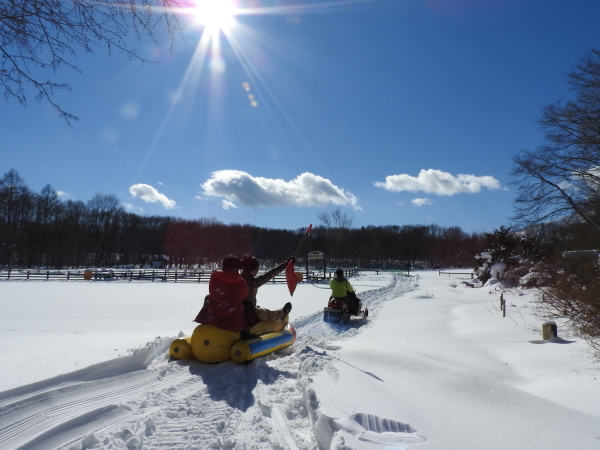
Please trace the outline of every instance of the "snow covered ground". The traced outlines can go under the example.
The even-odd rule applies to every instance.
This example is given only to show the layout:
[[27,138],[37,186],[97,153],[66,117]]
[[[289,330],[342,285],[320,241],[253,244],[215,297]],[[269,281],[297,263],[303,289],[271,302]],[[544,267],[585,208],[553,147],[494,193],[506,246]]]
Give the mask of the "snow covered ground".
[[[241,366],[230,362],[215,365],[168,359],[168,345],[177,335],[190,335],[208,285],[195,283],[23,281],[0,282],[0,449],[307,449],[395,449],[600,449],[600,365],[590,360],[585,343],[559,329],[559,338],[549,342],[541,341],[540,321],[531,316],[531,293],[505,292],[507,318],[498,309],[500,292],[494,288],[467,288],[468,275],[440,275],[436,272],[418,272],[411,279],[387,273],[364,273],[351,280],[371,315],[341,327],[323,323],[321,312],[329,293],[325,285],[301,284],[294,293],[291,318],[298,331],[298,340],[293,346]],[[279,308],[290,298],[286,286],[270,284],[260,288],[258,299],[262,307]]]

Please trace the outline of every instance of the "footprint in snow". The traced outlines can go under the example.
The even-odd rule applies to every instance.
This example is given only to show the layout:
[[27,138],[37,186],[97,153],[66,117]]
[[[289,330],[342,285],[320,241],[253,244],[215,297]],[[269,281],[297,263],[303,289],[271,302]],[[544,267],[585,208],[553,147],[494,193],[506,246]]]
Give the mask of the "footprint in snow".
[[338,382],[340,377],[338,369],[331,364],[326,365],[326,371],[329,376],[334,382]]
[[426,438],[418,434],[416,430],[408,424],[378,417],[372,414],[358,413],[352,416],[338,419],[329,418],[322,413],[316,425],[316,438],[326,448],[336,449],[354,448],[359,441],[375,444],[391,448],[395,445],[403,448],[407,445],[425,442]]

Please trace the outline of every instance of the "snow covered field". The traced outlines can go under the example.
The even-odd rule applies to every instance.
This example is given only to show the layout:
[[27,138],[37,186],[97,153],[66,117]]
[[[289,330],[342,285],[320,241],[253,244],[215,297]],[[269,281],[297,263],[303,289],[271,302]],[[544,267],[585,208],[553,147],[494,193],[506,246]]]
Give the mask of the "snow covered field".
[[[200,307],[208,285],[194,283],[22,281],[0,282],[0,449],[306,449],[395,449],[600,449],[600,365],[589,360],[585,343],[559,329],[559,338],[551,342],[541,341],[540,322],[531,315],[530,293],[506,292],[507,318],[498,311],[499,292],[493,288],[469,288],[467,275],[440,275],[436,272],[418,272],[410,278],[367,272],[351,280],[370,313],[368,320],[354,320],[344,326],[325,325],[320,314],[330,291],[323,285],[301,284],[294,293],[291,319],[298,331],[298,341],[292,346],[243,366],[228,362],[212,366],[194,361],[169,361],[168,346],[177,335],[190,335],[195,325],[192,321]],[[278,309],[290,298],[285,285],[268,284],[259,290],[259,305]]]

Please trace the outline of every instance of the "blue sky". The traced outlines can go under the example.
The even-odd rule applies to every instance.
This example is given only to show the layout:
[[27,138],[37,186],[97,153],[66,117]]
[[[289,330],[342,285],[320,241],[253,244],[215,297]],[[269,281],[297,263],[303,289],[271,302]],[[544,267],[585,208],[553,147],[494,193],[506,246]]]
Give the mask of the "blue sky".
[[543,106],[570,96],[565,75],[587,51],[600,45],[600,2],[596,0],[388,0],[361,2],[321,2],[254,0],[237,3],[241,13],[227,33],[219,33],[220,51],[211,46],[203,58],[199,42],[206,28],[186,15],[186,41],[176,41],[171,53],[168,39],[131,41],[144,57],[157,63],[146,64],[100,49],[94,55],[79,53],[75,62],[83,74],[65,70],[44,75],[72,84],[72,92],[59,92],[55,98],[62,107],[82,119],[69,127],[48,105],[31,99],[25,108],[12,99],[0,103],[0,172],[16,169],[33,191],[49,183],[66,198],[88,201],[95,193],[116,194],[128,210],[144,215],[167,215],[188,218],[215,218],[226,223],[246,223],[273,228],[299,229],[318,222],[317,214],[339,208],[354,219],[353,226],[421,224],[462,227],[465,231],[488,231],[509,223],[515,191],[510,184],[511,155],[540,145],[542,136],[536,121]]

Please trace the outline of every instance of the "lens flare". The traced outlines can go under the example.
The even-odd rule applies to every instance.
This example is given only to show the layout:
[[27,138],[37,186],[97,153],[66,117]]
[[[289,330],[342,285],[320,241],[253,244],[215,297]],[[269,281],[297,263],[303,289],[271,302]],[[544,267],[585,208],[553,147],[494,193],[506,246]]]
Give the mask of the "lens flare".
[[[139,168],[138,178],[155,149],[176,108],[186,100],[193,97],[201,81],[206,80],[205,69],[209,72],[210,82],[203,85],[209,86],[210,105],[218,105],[218,97],[223,91],[224,76],[227,66],[221,46],[221,39],[224,38],[249,80],[241,84],[248,96],[249,105],[253,108],[260,106],[257,98],[261,99],[261,105],[272,119],[276,115],[271,104],[318,161],[319,159],[289,115],[275,96],[256,65],[256,59],[243,44],[250,35],[258,42],[265,37],[262,33],[234,20],[239,16],[281,15],[290,18],[289,23],[299,23],[301,14],[324,13],[335,12],[346,7],[354,7],[361,4],[367,5],[380,0],[340,0],[316,1],[289,5],[269,6],[261,6],[259,1],[249,0],[182,0],[175,3],[179,6],[173,8],[174,12],[190,19],[194,24],[203,29],[194,52],[177,89],[170,96],[170,104],[151,144]],[[149,11],[164,15],[163,7],[149,6]]]
[[228,0],[194,0],[194,6],[190,9],[197,23],[205,27],[206,30],[211,33],[217,33],[220,31],[229,32],[235,24],[234,16],[236,15],[236,9],[234,3]]

